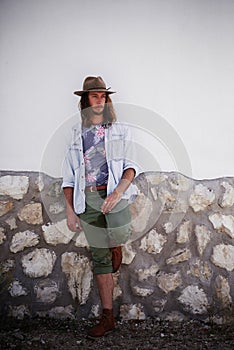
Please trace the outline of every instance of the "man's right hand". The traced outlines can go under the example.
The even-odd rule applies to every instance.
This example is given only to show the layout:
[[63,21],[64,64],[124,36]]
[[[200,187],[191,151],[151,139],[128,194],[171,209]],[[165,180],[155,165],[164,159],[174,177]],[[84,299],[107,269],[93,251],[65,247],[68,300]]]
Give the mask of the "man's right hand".
[[82,231],[82,228],[81,223],[79,218],[74,211],[67,211],[67,225],[70,231],[74,232],[81,231]]

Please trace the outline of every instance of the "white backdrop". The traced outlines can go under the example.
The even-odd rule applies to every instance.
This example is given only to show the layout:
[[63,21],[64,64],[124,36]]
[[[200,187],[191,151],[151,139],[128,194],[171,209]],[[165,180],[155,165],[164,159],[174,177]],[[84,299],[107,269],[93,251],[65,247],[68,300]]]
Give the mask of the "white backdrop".
[[[0,106],[1,129],[0,146],[0,170],[40,170],[41,160],[55,132],[67,120],[77,112],[78,97],[73,95],[73,91],[81,88],[84,77],[88,75],[101,75],[109,86],[118,92],[113,97],[113,102],[137,105],[160,115],[172,128],[183,144],[188,154],[192,168],[192,177],[199,179],[226,176],[234,176],[234,118],[234,1],[230,0],[81,0],[0,0],[0,42],[1,46],[0,65],[1,93]],[[141,142],[159,156],[157,160],[162,171],[176,170],[176,166],[170,161],[170,156],[165,154],[143,135]],[[148,128],[157,129],[157,117],[154,125],[148,125]],[[134,124],[134,114],[129,119]],[[168,140],[172,136],[168,131]]]

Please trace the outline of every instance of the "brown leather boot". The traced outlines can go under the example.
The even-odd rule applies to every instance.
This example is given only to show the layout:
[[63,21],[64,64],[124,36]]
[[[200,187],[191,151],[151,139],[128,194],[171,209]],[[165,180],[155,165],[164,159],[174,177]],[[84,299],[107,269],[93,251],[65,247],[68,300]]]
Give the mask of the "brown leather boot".
[[100,322],[98,324],[88,331],[88,337],[93,339],[104,336],[104,335],[109,333],[113,330],[115,326],[115,322],[113,313],[113,309],[109,310],[110,309],[103,309],[103,313],[102,313]]
[[116,246],[118,247],[114,247],[110,248],[110,250],[112,253],[112,262],[113,272],[115,273],[119,268],[121,264],[122,260],[122,247],[120,246]]

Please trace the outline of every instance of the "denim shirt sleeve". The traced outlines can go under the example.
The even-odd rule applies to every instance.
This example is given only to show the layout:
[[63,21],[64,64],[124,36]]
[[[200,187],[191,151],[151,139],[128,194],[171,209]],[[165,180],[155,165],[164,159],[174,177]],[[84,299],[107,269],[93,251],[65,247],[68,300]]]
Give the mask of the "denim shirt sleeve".
[[67,187],[74,187],[73,195],[74,211],[79,214],[85,211],[85,170],[83,153],[83,149],[81,139],[81,133],[80,124],[76,125],[78,126],[73,127],[72,132],[72,141],[70,147],[69,147],[63,162],[62,173],[63,180],[62,184],[62,188]]
[[[109,170],[109,176],[107,190],[108,195],[113,192],[118,185],[122,177],[124,170],[132,167],[135,171],[135,177],[139,174],[139,170],[135,161],[134,163],[135,155],[134,157],[135,152],[134,141],[131,132],[130,127],[122,123],[115,122],[111,127],[110,130],[107,130],[106,144],[107,156],[107,162]],[[131,184],[130,185],[121,198],[127,199],[131,202],[135,198],[137,193],[137,189],[135,185]]]
[[71,150],[70,147],[66,154],[65,158],[63,162],[62,169],[62,178],[63,176],[62,188],[67,187],[73,187],[75,186],[74,179],[74,175],[75,175],[72,162],[71,154]]

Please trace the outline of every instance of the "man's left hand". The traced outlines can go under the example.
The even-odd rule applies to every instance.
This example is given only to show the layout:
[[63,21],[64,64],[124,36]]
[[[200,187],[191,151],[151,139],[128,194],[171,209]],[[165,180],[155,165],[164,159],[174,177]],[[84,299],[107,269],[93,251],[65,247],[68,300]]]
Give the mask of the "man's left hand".
[[121,199],[122,195],[123,194],[121,194],[115,190],[114,192],[107,197],[104,201],[102,205],[101,210],[103,214],[106,214],[112,210],[117,204]]

